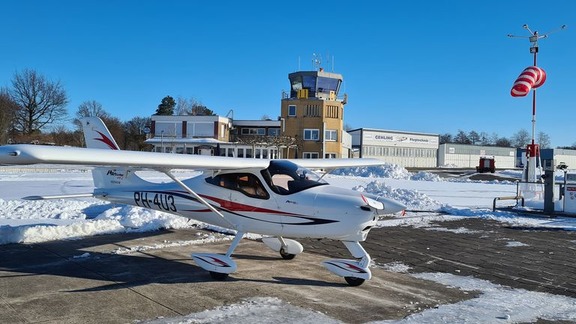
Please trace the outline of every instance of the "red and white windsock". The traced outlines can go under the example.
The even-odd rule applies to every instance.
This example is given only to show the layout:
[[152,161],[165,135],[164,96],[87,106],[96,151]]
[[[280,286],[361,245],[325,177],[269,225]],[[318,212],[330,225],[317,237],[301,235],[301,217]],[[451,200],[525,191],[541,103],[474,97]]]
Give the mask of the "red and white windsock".
[[546,78],[546,74],[544,70],[535,66],[531,66],[526,68],[515,81],[511,90],[511,95],[514,97],[521,97],[525,96],[529,93],[532,88],[537,88],[545,82]]

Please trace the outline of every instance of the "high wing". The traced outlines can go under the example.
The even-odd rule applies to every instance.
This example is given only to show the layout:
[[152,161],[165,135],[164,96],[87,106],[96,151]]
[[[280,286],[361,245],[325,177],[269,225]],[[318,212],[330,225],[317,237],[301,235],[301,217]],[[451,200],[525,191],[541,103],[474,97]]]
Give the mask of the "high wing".
[[[156,169],[228,170],[233,169],[258,168],[265,168],[270,164],[270,159],[237,158],[165,153],[107,150],[88,148],[62,147],[21,144],[0,146],[0,165],[56,164],[72,165],[134,167]],[[292,159],[291,161],[305,168],[315,168],[332,169],[346,167],[381,165],[386,163],[376,159]]]

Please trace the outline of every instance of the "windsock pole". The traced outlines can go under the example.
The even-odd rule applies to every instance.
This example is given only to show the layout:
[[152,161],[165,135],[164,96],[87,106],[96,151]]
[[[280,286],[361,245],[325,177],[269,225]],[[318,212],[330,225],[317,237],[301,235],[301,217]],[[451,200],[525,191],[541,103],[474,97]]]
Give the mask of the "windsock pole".
[[526,78],[521,80],[521,78],[526,77],[527,71],[532,68],[526,69],[516,81],[511,92],[513,97],[525,96],[530,91],[531,87],[533,91],[532,106],[532,138],[531,143],[527,145],[526,155],[527,159],[527,163],[523,179],[528,182],[535,182],[538,180],[536,172],[537,162],[540,156],[540,151],[539,146],[535,142],[536,105],[536,88],[544,83],[546,76],[545,72],[537,66],[538,40],[546,37],[553,32],[559,31],[565,29],[567,25],[563,25],[557,30],[543,34],[540,34],[536,31],[532,32],[526,23],[523,27],[530,33],[530,36],[516,36],[509,33],[508,37],[513,37],[526,38],[531,42],[530,52],[534,56],[533,67],[535,72],[532,75],[533,78],[531,83],[527,82]]
[[[527,163],[526,182],[537,182],[537,164],[540,157],[540,152],[539,145],[535,143],[536,121],[536,88],[534,88],[532,92],[532,133],[531,144],[528,144],[526,152],[527,156]],[[533,45],[530,49],[534,56],[533,66],[537,67],[537,58],[538,48],[537,43],[533,43]],[[535,36],[538,36],[537,32],[534,32]]]

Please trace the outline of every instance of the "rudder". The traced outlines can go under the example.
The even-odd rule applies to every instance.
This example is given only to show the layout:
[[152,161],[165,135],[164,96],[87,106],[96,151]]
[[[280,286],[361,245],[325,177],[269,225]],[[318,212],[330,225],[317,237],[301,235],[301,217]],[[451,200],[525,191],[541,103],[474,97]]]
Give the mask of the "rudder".
[[82,119],[82,124],[85,141],[87,148],[93,148],[113,150],[121,150],[106,126],[100,118],[96,117],[87,117]]

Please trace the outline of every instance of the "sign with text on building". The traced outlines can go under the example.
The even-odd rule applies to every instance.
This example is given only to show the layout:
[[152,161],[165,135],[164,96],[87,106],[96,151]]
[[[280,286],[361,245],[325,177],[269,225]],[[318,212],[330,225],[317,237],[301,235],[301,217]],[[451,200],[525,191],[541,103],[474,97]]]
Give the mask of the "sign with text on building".
[[438,148],[438,136],[433,135],[402,133],[384,132],[368,131],[363,131],[363,145],[395,146],[417,147],[434,148]]

